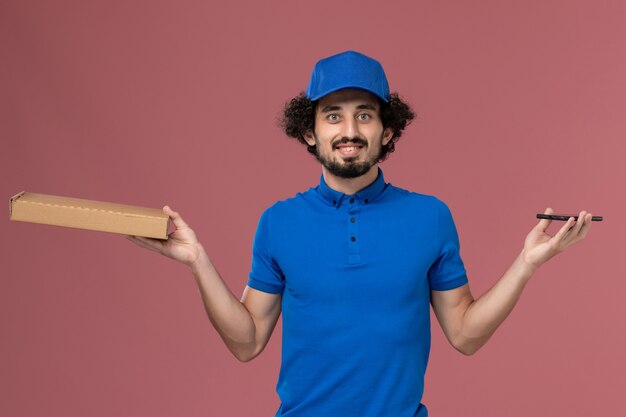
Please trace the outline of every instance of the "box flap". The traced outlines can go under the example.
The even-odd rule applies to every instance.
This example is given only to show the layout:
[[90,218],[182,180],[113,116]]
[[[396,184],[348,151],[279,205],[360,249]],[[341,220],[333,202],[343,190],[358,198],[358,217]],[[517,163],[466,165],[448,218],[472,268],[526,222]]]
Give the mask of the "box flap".
[[13,202],[22,196],[25,192],[26,191],[22,191],[10,198],[9,205],[9,217],[11,220]]

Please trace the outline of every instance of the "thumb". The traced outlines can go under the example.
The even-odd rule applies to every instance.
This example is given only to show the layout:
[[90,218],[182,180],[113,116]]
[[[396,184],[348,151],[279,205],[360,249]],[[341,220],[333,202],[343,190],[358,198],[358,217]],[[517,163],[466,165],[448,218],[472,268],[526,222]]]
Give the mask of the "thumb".
[[163,209],[164,213],[168,215],[172,220],[177,229],[187,227],[189,227],[186,223],[182,218],[179,213],[174,211],[167,205],[163,207]]
[[[551,223],[553,221],[549,219],[541,219],[535,227],[536,230],[543,232],[545,232]],[[547,208],[545,209],[543,214],[552,214],[553,212],[552,208]]]

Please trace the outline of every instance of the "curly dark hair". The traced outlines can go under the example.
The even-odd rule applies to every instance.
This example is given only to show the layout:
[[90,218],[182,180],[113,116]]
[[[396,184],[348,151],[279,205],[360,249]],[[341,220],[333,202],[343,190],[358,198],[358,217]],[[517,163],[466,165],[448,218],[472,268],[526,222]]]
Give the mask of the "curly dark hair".
[[[316,146],[308,144],[304,137],[305,132],[314,132],[316,112],[318,101],[312,101],[306,97],[305,93],[301,92],[299,95],[286,102],[284,108],[282,116],[279,119],[279,123],[286,135],[295,139],[307,146],[307,151],[314,155],[316,154]],[[415,114],[412,110],[409,105],[400,99],[397,93],[391,93],[388,103],[379,99],[380,107],[380,112],[383,128],[389,128],[393,131],[393,135],[390,141],[382,147],[379,163],[383,161],[395,150],[395,144],[401,136],[403,131],[406,127],[415,118]]]

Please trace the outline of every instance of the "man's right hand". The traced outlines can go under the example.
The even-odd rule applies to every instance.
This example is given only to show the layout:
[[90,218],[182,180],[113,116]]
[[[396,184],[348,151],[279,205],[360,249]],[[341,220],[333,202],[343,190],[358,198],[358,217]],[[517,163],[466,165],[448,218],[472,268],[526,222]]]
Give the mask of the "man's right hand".
[[178,213],[174,211],[168,206],[164,206],[163,210],[173,221],[176,230],[168,235],[168,240],[162,240],[137,236],[126,235],[127,239],[144,248],[155,251],[163,255],[181,262],[191,267],[195,261],[199,258],[203,250],[193,230],[189,227]]

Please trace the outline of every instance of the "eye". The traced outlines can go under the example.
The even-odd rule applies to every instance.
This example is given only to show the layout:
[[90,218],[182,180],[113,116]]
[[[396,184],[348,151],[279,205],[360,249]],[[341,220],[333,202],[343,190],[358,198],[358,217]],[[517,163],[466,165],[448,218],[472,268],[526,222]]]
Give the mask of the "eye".
[[330,114],[325,118],[328,120],[332,122],[340,121],[339,120],[340,118],[338,114]]
[[357,115],[357,119],[362,121],[366,121],[371,119],[371,116],[369,114],[365,113],[360,113],[362,114]]

